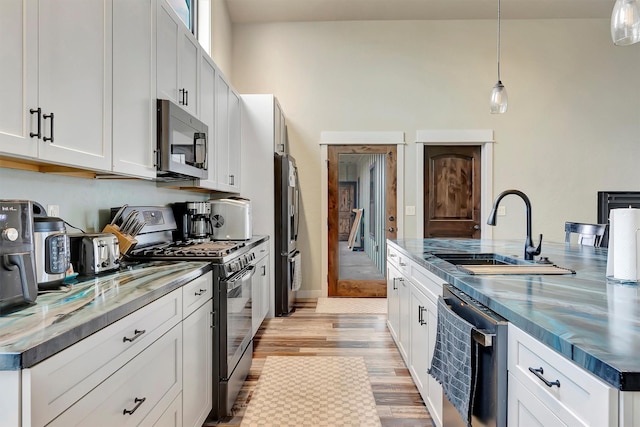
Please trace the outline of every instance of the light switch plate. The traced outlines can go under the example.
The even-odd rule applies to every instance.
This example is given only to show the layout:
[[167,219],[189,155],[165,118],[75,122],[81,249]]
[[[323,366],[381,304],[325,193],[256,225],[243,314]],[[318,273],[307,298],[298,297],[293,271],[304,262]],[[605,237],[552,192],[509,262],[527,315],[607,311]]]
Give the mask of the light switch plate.
[[405,214],[408,216],[412,216],[416,214],[416,211],[415,206],[405,206]]

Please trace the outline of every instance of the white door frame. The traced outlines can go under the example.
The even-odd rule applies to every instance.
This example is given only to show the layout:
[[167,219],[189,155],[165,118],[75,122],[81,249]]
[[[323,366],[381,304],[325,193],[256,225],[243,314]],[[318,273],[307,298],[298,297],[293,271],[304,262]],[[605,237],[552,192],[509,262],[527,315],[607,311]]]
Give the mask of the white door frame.
[[397,182],[396,197],[397,221],[397,239],[404,238],[404,217],[402,213],[404,209],[404,159],[405,137],[404,132],[400,131],[380,132],[362,132],[322,131],[320,139],[321,162],[326,166],[321,167],[321,192],[322,226],[321,239],[322,261],[320,282],[321,286],[320,295],[309,295],[304,297],[326,297],[328,293],[328,176],[328,145],[397,145]]
[[482,196],[481,203],[481,238],[491,239],[493,235],[493,227],[487,225],[486,221],[493,202],[493,145],[494,141],[493,130],[489,129],[464,129],[460,130],[416,130],[416,231],[418,238],[422,238],[424,234],[424,145],[444,145],[481,146],[481,192]]

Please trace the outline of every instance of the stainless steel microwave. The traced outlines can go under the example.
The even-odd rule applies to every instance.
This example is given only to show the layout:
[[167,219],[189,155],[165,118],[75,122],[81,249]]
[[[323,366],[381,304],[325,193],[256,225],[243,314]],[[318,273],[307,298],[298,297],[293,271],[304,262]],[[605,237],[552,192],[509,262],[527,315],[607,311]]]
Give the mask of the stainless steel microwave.
[[163,99],[157,99],[157,179],[161,181],[198,178],[203,179],[208,178],[208,158],[207,154],[208,146],[208,126],[173,102]]

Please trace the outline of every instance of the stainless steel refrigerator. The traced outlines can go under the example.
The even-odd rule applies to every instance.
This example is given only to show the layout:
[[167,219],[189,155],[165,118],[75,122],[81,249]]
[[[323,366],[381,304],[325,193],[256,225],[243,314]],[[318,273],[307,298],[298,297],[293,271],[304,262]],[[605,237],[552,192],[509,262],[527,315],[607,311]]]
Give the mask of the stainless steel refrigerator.
[[301,273],[300,251],[297,246],[299,227],[299,216],[300,194],[298,175],[295,160],[292,156],[275,154],[274,158],[275,190],[275,294],[275,316],[287,316],[293,312],[297,291],[300,287]]

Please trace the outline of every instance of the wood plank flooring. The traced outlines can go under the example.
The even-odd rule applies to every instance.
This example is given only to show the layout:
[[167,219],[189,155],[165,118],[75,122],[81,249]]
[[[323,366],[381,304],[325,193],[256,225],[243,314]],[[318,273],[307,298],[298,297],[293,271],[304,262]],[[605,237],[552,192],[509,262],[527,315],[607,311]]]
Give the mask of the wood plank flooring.
[[217,425],[229,427],[240,426],[245,409],[249,403],[267,356],[363,356],[368,371],[379,417],[383,426],[391,427],[396,426],[433,426],[431,418],[390,335],[386,325],[386,315],[364,314],[315,314],[316,299],[297,300],[295,312],[289,317],[266,319],[254,338],[254,354],[251,370],[234,406],[234,416],[215,424],[205,424],[205,426]]

